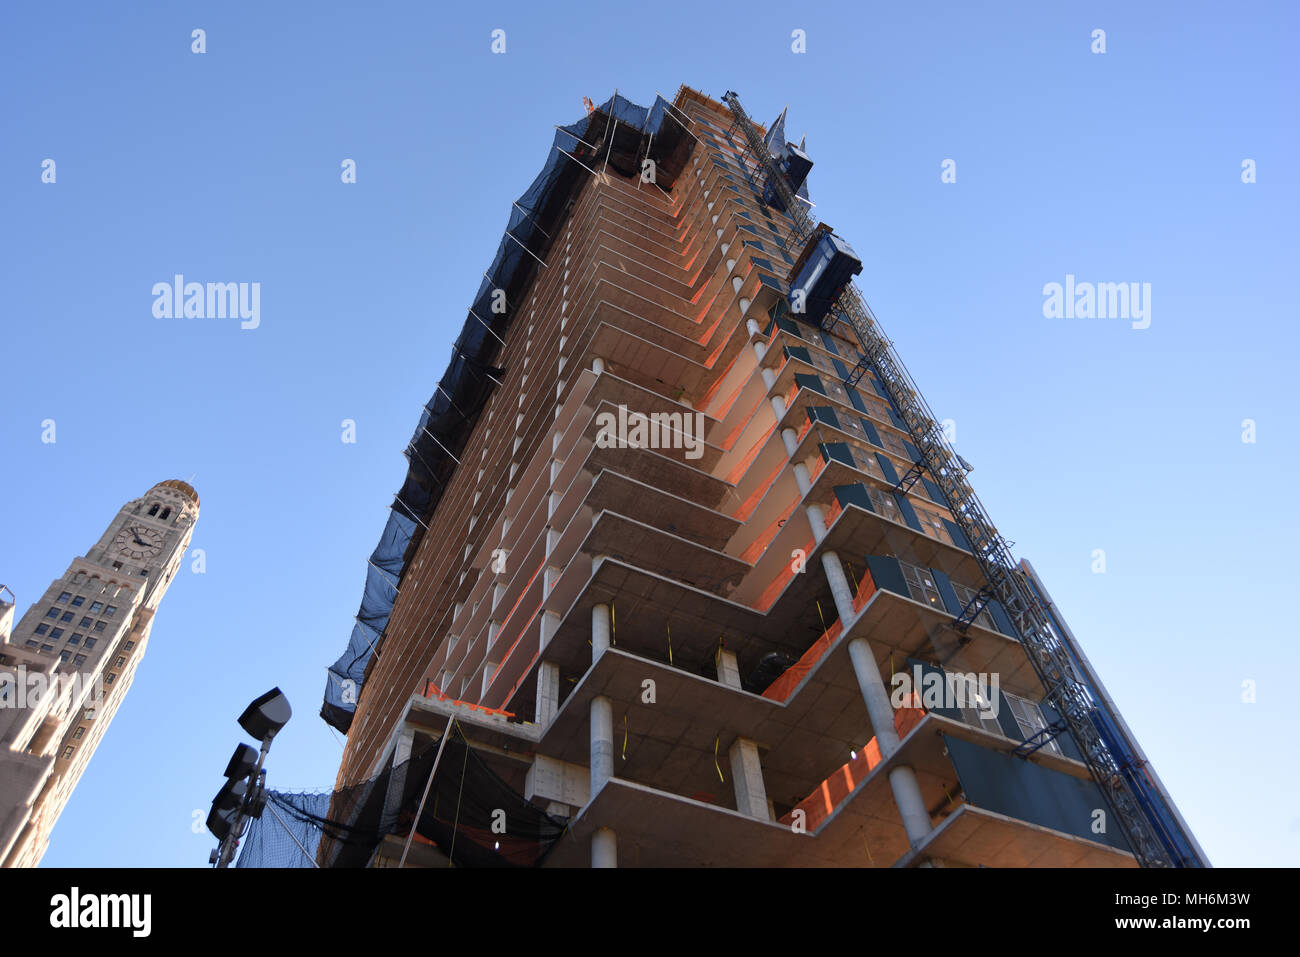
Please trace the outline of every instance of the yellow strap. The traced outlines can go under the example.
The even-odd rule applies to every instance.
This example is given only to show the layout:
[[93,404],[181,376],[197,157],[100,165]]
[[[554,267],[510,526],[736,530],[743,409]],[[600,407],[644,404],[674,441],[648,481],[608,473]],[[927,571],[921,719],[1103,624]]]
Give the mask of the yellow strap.
[[815,605],[816,605],[823,628],[823,636],[826,632],[827,628],[824,617],[819,601],[815,600]]
[[668,653],[670,665],[673,663],[673,659],[671,641],[671,632],[670,625],[666,624],[668,647]]
[[715,741],[715,749],[714,753],[715,761],[715,767],[717,770],[721,782],[725,783],[725,777],[724,777],[718,762],[718,750],[720,743],[720,733]]
[[622,760],[626,760],[626,752],[628,740],[628,719],[625,713],[624,720],[624,728],[625,732],[623,741],[622,752]]
[[861,829],[860,832],[862,836],[865,848],[867,852],[870,864],[874,865],[874,859],[870,851],[869,844],[866,839],[865,833],[865,829]]
[[857,580],[851,562],[845,562],[849,572],[849,579],[853,589],[853,594],[856,598],[858,587]]
[[611,645],[616,645],[615,636],[616,625],[615,620],[615,606],[614,602],[611,602]]

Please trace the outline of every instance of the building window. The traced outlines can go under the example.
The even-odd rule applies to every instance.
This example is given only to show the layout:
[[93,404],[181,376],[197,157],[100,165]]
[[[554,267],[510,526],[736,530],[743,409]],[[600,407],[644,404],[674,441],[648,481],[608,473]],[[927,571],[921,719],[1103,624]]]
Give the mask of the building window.
[[67,592],[62,592],[57,599],[57,601],[63,603],[67,603],[71,597],[71,593]]
[[147,576],[149,573],[149,569],[145,568],[141,568],[139,572],[140,576]]
[[86,660],[86,656],[80,654],[75,656],[73,662],[75,666],[80,666],[84,664]]
[[85,730],[85,726],[79,726],[74,733],[73,737],[76,741],[83,737]]
[[89,628],[94,620],[88,616],[82,618],[78,626],[84,628]]
[[944,606],[939,592],[929,569],[923,569],[907,563],[899,562],[911,596],[915,600],[944,610]]
[[117,609],[116,606],[108,605],[104,611],[104,616],[112,618],[115,614]]
[[964,721],[969,725],[1002,737],[1006,736],[1001,727],[993,710],[992,704],[985,695],[978,680],[960,673],[946,673],[945,678],[953,683],[954,688],[962,692],[964,706],[960,708]]
[[97,642],[97,639],[93,637],[89,637],[85,639],[84,646],[87,650],[92,650],[95,646]]
[[50,631],[49,636],[50,640],[59,640],[64,635],[64,630],[60,628],[55,628]]
[[115,662],[115,666],[120,668],[125,665],[126,659],[124,656],[118,656]]
[[68,622],[72,621],[75,616],[71,611],[67,611],[69,612],[64,612],[60,619],[63,622]]
[[148,512],[148,516],[157,516],[160,506],[155,503],[150,508]]
[[38,625],[35,629],[35,633],[38,635],[42,635],[46,634],[49,629],[49,625],[43,623]]
[[26,647],[33,648],[37,648],[39,643],[33,639],[28,639],[26,642]]
[[[1040,706],[1033,701],[1009,694],[1005,694],[1013,716],[1026,740],[1031,738],[1048,727],[1048,723],[1043,716]],[[1063,753],[1056,737],[1042,747],[1056,754]]]
[[103,631],[105,627],[105,623],[102,621],[96,621],[93,627],[93,631],[98,633]]
[[124,645],[124,650],[129,652],[133,649],[135,645],[135,641],[127,641]]
[[71,758],[75,750],[73,746],[68,746],[63,750],[62,754],[62,758],[67,759]]
[[52,606],[47,612],[46,618],[57,618],[60,613],[58,609]]
[[114,561],[111,566],[116,570],[121,570],[123,566],[120,561]]
[[68,662],[71,657],[71,653],[65,650],[60,653],[60,657],[62,662]]
[[52,645],[45,644],[41,645],[39,651],[45,654],[52,653],[53,649]]
[[170,507],[165,507],[162,511],[159,517],[162,520],[166,520],[170,517],[171,511]]
[[114,682],[116,678],[116,674],[109,672],[105,677],[105,683],[110,685]]
[[92,614],[99,613],[103,607],[103,603],[99,601],[92,603],[90,610]]
[[68,640],[68,644],[72,646],[80,645],[83,635],[79,633],[74,633]]
[[84,602],[84,596],[77,596],[71,600],[71,605],[75,607],[80,607]]

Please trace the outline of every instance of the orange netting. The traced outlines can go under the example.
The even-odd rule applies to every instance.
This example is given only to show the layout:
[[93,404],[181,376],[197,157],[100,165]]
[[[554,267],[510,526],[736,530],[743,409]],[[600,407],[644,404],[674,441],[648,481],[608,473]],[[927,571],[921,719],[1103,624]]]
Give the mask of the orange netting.
[[800,658],[797,662],[788,669],[763,692],[762,696],[774,700],[784,702],[832,645],[843,629],[838,619]]
[[[803,825],[807,832],[814,832],[874,769],[883,760],[877,740],[874,736],[863,750],[823,781],[821,785],[780,819],[779,823],[792,826],[797,812],[802,811],[804,816]],[[912,705],[896,709],[894,717],[895,729],[900,739],[905,737],[926,715],[914,693]]]

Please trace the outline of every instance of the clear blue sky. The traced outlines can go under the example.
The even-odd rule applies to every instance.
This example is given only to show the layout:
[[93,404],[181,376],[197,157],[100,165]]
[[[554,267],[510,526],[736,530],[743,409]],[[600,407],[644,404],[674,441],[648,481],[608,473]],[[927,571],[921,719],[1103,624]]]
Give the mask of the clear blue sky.
[[[0,22],[0,268],[5,292],[0,403],[4,506],[0,527],[0,578],[18,593],[21,611],[97,537],[122,503],[161,479],[193,476],[203,504],[193,544],[207,551],[207,574],[180,574],[165,600],[135,685],[54,833],[46,865],[203,865],[213,840],[190,825],[218,788],[245,703],[278,683],[297,710],[268,761],[272,787],[332,786],[342,744],[317,715],[328,665],[345,646],[371,552],[405,470],[401,452],[437,379],[516,198],[542,167],[554,130],[617,89],[643,105],[685,82],[717,97],[730,87],[766,122],[788,102],[791,139],[806,132],[816,213],[852,243],[866,265],[859,282],[937,414],[952,418],[976,488],[1003,533],[1036,565],[1216,865],[1300,862],[1294,675],[1300,674],[1294,618],[1297,508],[1287,496],[1298,462],[1295,355],[1297,12],[1286,4],[748,4],[738,5],[163,3],[5,5]],[[261,282],[261,328],[243,331],[235,321],[154,319],[151,286],[180,272],[197,281]],[[1078,280],[1151,283],[1152,324],[1043,317],[1043,284]],[[357,161],[358,184],[339,182],[343,159]],[[206,29],[207,54],[191,54],[192,29]],[[506,30],[507,53],[490,53],[492,29]],[[341,420],[356,420],[357,444],[341,442]],[[807,54],[791,53],[792,30],[806,30]],[[57,443],[39,441],[45,418],[57,420]],[[43,159],[56,160],[56,184],[41,183]],[[1258,183],[1240,181],[1245,158],[1256,160]],[[1241,442],[1244,418],[1257,421],[1257,443]],[[1096,28],[1106,30],[1106,54],[1089,52]],[[1105,549],[1107,572],[1093,574],[1093,549]],[[939,181],[947,158],[956,161],[957,183]],[[1257,702],[1242,703],[1244,680],[1257,682]]]

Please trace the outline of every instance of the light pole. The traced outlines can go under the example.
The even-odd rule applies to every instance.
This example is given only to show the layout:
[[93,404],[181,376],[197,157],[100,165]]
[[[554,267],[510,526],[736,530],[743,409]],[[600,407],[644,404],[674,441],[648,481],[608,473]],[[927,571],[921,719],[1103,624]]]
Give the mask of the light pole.
[[220,869],[229,867],[250,818],[260,818],[266,802],[264,763],[273,738],[293,715],[287,697],[277,687],[253,701],[239,717],[238,722],[245,732],[261,743],[260,751],[242,742],[238,745],[225,770],[226,782],[213,800],[206,827],[219,839],[219,847],[210,853],[209,863]]

